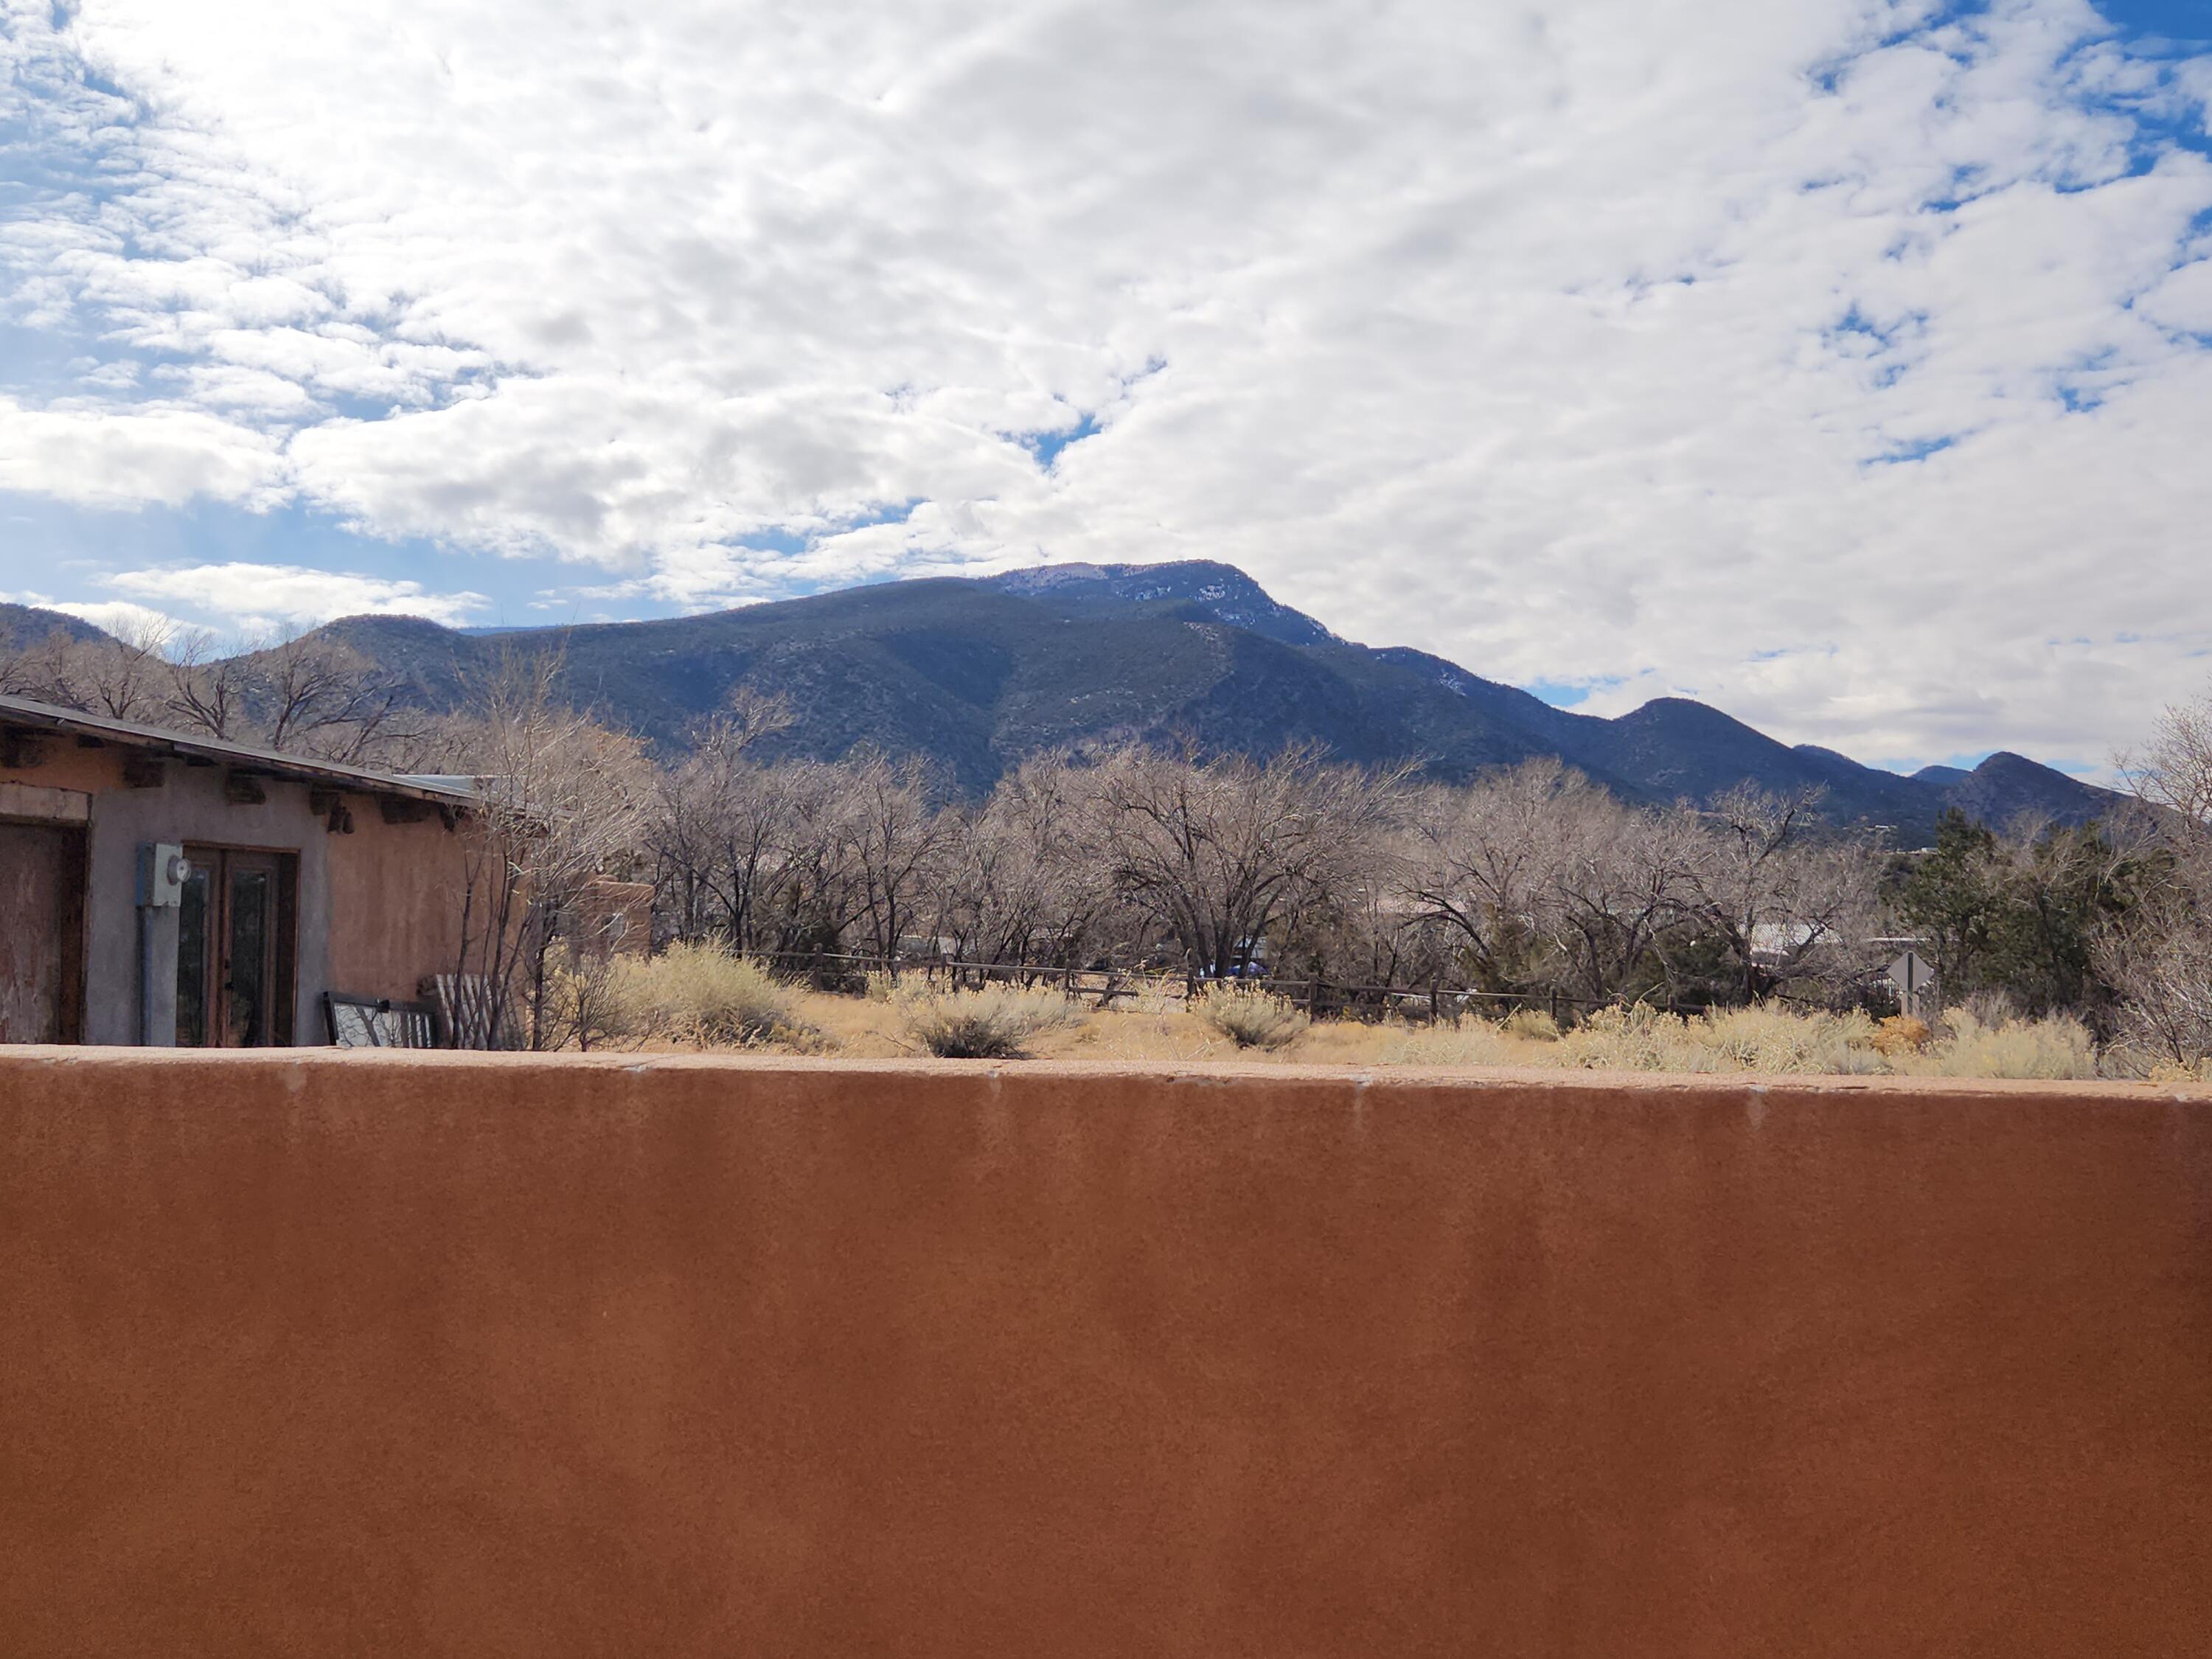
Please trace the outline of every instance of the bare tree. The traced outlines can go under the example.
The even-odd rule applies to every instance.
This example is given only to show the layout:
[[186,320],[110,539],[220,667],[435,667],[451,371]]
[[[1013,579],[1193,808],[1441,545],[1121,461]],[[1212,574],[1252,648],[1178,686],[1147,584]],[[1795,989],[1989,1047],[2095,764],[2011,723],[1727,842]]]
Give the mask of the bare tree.
[[789,829],[785,773],[757,765],[751,754],[760,741],[788,726],[793,719],[787,702],[740,687],[715,714],[694,730],[692,752],[684,762],[658,775],[648,839],[654,857],[656,886],[673,909],[673,932],[686,941],[698,941],[720,930],[732,950],[743,954],[760,948],[765,921],[781,872],[781,847]]
[[859,888],[859,911],[866,921],[873,951],[896,976],[901,946],[934,882],[937,860],[953,819],[935,811],[931,802],[926,769],[920,761],[891,762],[880,755],[867,755],[848,763],[845,828],[850,842],[851,866]]
[[2167,707],[2156,722],[2150,742],[2139,756],[2124,758],[2121,769],[2138,799],[2168,817],[2168,826],[2176,838],[2191,845],[2212,842],[2212,690],[2188,702]]
[[15,694],[117,720],[147,721],[160,719],[165,712],[169,675],[165,653],[174,632],[166,622],[128,625],[96,639],[76,639],[58,630],[29,649],[14,654],[5,667],[6,687]]
[[1875,845],[1868,837],[1824,835],[1816,811],[1824,792],[1817,788],[1777,794],[1745,782],[1716,798],[1695,817],[1703,831],[1685,870],[1687,902],[1702,930],[1720,943],[1741,999],[1754,1002],[1795,981],[1858,966],[1856,941],[1864,937],[1880,873]]
[[849,823],[854,809],[850,773],[845,767],[817,762],[800,762],[776,769],[775,781],[781,817],[775,909],[763,937],[773,953],[836,951],[865,909],[862,883],[855,868],[854,854],[859,838]]
[[1412,869],[1421,848],[1418,840],[1398,829],[1377,836],[1372,871],[1316,894],[1293,909],[1270,935],[1276,946],[1270,966],[1275,977],[1317,979],[1347,987],[1456,983],[1457,936],[1412,898],[1401,872]]
[[385,750],[414,735],[403,723],[409,705],[406,684],[343,644],[313,634],[289,637],[252,655],[248,688],[258,737],[270,749],[316,756],[342,763],[371,763]]
[[223,653],[211,635],[203,630],[179,637],[167,654],[159,707],[162,717],[185,729],[202,731],[212,737],[347,764],[398,767],[418,765],[441,744],[434,719],[414,705],[407,683],[341,642],[313,634],[292,635],[263,645]]
[[55,659],[65,653],[72,643],[70,635],[58,626],[44,635],[34,637],[0,629],[0,695],[16,696],[68,707],[56,693],[58,677],[54,666]]
[[937,927],[952,943],[957,958],[1025,967],[1080,966],[1113,898],[1091,773],[1073,767],[1063,754],[1033,757],[1003,778],[982,805],[955,814],[940,864]]
[[1383,837],[1404,769],[1376,774],[1326,763],[1317,745],[1290,747],[1263,764],[1237,755],[1206,760],[1132,749],[1115,756],[1102,768],[1100,798],[1105,811],[1106,853],[1115,885],[1133,902],[1152,915],[1182,948],[1191,976],[1229,976],[1247,969],[1269,928],[1305,902],[1362,878],[1383,881]]
[[241,654],[222,653],[211,632],[198,630],[179,636],[167,662],[168,681],[165,701],[167,714],[184,729],[201,731],[221,741],[242,740],[251,722],[248,712],[252,678]]
[[562,664],[553,656],[507,659],[484,689],[468,756],[479,799],[466,854],[467,888],[459,931],[457,970],[483,986],[486,1036],[495,1041],[520,996],[530,1015],[533,1044],[545,1035],[550,969],[562,918],[592,878],[624,868],[641,844],[649,768],[635,739],[611,731],[558,702],[554,690]]
[[1556,890],[1566,826],[1590,811],[1608,811],[1612,801],[1583,775],[1554,758],[1540,758],[1479,779],[1466,789],[1435,786],[1419,795],[1413,815],[1413,845],[1407,863],[1406,891],[1413,908],[1449,929],[1463,948],[1477,988],[1496,991],[1524,989],[1537,975],[1553,936],[1559,906]]
[[2097,967],[2122,999],[2119,1018],[2123,1035],[2160,1060],[2195,1070],[2212,1062],[2212,690],[2163,711],[2145,751],[2122,767],[2163,844],[2146,864],[2145,888],[2123,926],[2106,931],[2096,945]]
[[2199,856],[2179,860],[2137,906],[2127,926],[2102,935],[2095,949],[2098,970],[2120,998],[2117,1029],[2132,1047],[2154,1061],[2197,1071],[2212,1060],[2212,862]]
[[1692,871],[1698,852],[1696,827],[1687,813],[1632,807],[1601,792],[1576,793],[1558,814],[1555,848],[1548,862],[1540,917],[1571,964],[1571,981],[1589,997],[1602,1000],[1629,995],[1649,969],[1651,953],[1665,932],[1682,920],[1693,901]]

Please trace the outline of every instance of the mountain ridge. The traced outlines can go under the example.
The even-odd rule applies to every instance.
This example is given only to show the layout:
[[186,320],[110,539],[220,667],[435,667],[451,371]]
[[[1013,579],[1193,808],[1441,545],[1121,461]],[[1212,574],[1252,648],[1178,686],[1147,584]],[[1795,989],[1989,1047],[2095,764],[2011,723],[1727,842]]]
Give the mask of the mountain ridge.
[[1835,822],[1887,824],[1907,846],[1928,840],[1945,807],[2080,823],[2107,810],[2119,798],[2021,757],[1999,753],[1971,773],[1936,768],[1908,778],[1811,744],[1788,746],[1704,702],[1663,696],[1613,720],[1575,713],[1423,651],[1356,644],[1276,599],[1234,566],[1194,561],[1160,565],[1058,565],[980,577],[942,577],[883,583],[699,616],[470,634],[416,617],[342,617],[317,630],[406,678],[426,706],[454,708],[507,653],[560,650],[564,694],[668,751],[681,751],[691,726],[741,684],[784,695],[797,718],[763,746],[768,756],[833,758],[862,744],[935,760],[963,793],[980,793],[1027,755],[1062,747],[1079,754],[1118,741],[1194,741],[1201,750],[1272,753],[1290,741],[1317,741],[1341,759],[1372,764],[1414,760],[1429,776],[1460,781],[1487,768],[1553,755],[1632,799],[1705,801],[1744,781],[1773,790],[1825,789],[1824,812]]

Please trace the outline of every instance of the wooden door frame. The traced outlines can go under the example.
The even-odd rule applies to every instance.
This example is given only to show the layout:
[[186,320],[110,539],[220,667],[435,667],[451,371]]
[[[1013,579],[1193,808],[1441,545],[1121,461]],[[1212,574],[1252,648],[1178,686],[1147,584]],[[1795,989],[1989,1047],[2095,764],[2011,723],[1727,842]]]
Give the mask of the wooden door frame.
[[230,873],[234,867],[264,867],[274,874],[275,905],[270,947],[274,959],[270,988],[270,1007],[264,1047],[290,1047],[297,1044],[297,990],[298,854],[296,850],[196,842],[185,845],[185,856],[196,869],[208,870],[209,912],[202,945],[203,1016],[205,1024],[205,1047],[230,1046],[222,1040],[228,1025],[228,951],[230,927]]

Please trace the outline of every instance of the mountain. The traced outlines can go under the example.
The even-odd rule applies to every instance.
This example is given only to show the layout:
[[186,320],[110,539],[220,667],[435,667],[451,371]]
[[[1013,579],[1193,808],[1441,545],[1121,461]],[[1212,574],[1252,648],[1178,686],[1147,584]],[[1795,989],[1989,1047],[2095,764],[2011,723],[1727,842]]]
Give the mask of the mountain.
[[1425,652],[1356,645],[1274,599],[1242,572],[1216,562],[1149,566],[1056,565],[981,579],[933,579],[877,585],[696,617],[472,635],[407,617],[346,617],[319,630],[407,678],[429,707],[454,707],[509,653],[561,651],[566,695],[670,751],[680,750],[692,726],[741,684],[785,696],[798,719],[769,744],[769,754],[835,757],[861,744],[934,757],[964,792],[979,793],[1027,754],[1064,745],[1079,753],[1115,741],[1194,739],[1205,749],[1267,754],[1294,740],[1318,740],[1342,759],[1373,763],[1413,758],[1429,775],[1459,781],[1486,768],[1556,755],[1632,799],[1704,801],[1746,780],[1775,791],[1820,787],[1832,820],[1891,825],[1902,845],[1924,843],[1944,808],[1954,804],[1998,823],[2026,811],[2072,823],[2098,815],[2117,798],[2014,755],[1996,755],[1972,773],[1935,768],[1912,778],[1864,766],[1829,749],[1784,745],[1704,703],[1662,697],[1615,720],[1573,714]]
[[21,650],[41,644],[56,632],[78,641],[95,641],[107,636],[94,624],[64,612],[11,603],[0,603],[0,649]]
[[2067,823],[2084,823],[2104,813],[2116,799],[2112,793],[2087,785],[2017,754],[2000,750],[1990,755],[1965,777],[1945,784],[1947,803],[1984,822],[2001,827],[2025,817],[2046,817]]

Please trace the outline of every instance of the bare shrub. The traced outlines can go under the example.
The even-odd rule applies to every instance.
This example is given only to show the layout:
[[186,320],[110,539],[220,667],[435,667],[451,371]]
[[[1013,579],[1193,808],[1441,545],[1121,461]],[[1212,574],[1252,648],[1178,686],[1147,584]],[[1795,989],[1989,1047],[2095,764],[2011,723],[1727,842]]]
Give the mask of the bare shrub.
[[1683,1037],[1685,1021],[1642,1005],[1601,1008],[1560,1040],[1559,1062],[1593,1069],[1636,1070],[1712,1069],[1709,1066],[1683,1068],[1669,1063],[1670,1058],[1682,1053],[1688,1046]]
[[1717,1010],[1686,1018],[1640,1005],[1605,1008],[1553,1043],[1509,1049],[1473,1024],[1474,1041],[1455,1042],[1443,1032],[1425,1042],[1405,1044],[1389,1057],[1417,1063],[1491,1063],[1499,1060],[1543,1066],[1648,1072],[1856,1075],[1886,1072],[1947,1077],[2084,1079],[2098,1075],[2098,1054],[2088,1030],[2071,1017],[2015,1021],[1987,1027],[1965,1009],[1947,1015],[1943,1036],[1931,1042],[1922,1022],[1893,1018],[1879,1026],[1860,1011],[1838,1013],[1771,1004]]
[[1714,1011],[1684,1024],[1693,1042],[1726,1060],[1729,1069],[1779,1073],[1845,1075],[1871,1073],[1881,1069],[1870,1017],[1860,1011],[1838,1013],[1770,1004]]
[[572,1044],[581,1050],[635,1041],[650,1029],[648,1011],[639,994],[640,982],[623,958],[563,939],[555,949],[549,970],[543,1027],[537,1034],[536,1048],[561,1049]]
[[1218,983],[1205,988],[1194,1000],[1191,1009],[1209,1028],[1234,1042],[1238,1048],[1272,1050],[1284,1047],[1306,1030],[1310,1022],[1305,1012],[1281,996],[1256,987]]
[[977,990],[915,991],[899,994],[904,1032],[909,1042],[935,1057],[952,1059],[1027,1059],[1029,1042],[1045,1031],[1080,1023],[1081,1012],[1060,992],[1036,988],[992,986]]
[[622,959],[617,973],[617,998],[634,1011],[631,1017],[657,1035],[706,1047],[758,1047],[772,1043],[797,1048],[817,1047],[821,1033],[798,1014],[794,994],[774,979],[762,963],[709,945],[677,945],[650,960]]
[[[2212,1083],[2212,1061],[2201,1062],[2194,1067],[2168,1060],[2154,1060],[2139,1073],[2145,1080],[2163,1084],[2186,1083]],[[2135,1056],[2124,1054],[2120,1057],[2124,1061]]]

